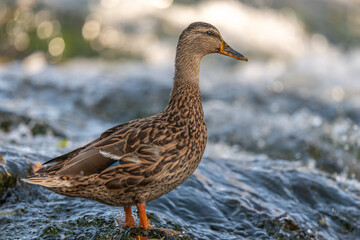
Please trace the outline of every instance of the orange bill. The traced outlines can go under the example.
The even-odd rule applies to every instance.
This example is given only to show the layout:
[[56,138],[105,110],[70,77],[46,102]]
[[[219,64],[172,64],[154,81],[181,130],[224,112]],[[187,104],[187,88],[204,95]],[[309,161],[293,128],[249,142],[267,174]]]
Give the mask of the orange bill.
[[248,61],[248,58],[244,56],[243,55],[232,48],[224,41],[223,41],[221,46],[220,48],[216,50],[216,52],[224,55],[229,56],[236,59],[244,61]]

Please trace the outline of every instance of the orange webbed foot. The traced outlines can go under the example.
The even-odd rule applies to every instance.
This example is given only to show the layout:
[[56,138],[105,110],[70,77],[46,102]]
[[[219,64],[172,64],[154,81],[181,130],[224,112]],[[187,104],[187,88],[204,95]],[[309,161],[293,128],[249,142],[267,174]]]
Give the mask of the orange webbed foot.
[[132,215],[132,213],[131,206],[126,206],[125,208],[124,206],[125,216],[125,222],[124,226],[125,228],[128,227],[134,227],[135,223],[134,219]]
[[139,225],[139,227],[141,227],[145,230],[152,228],[150,225],[150,221],[147,217],[145,210],[146,207],[144,203],[138,203],[136,204],[138,211],[140,220]]

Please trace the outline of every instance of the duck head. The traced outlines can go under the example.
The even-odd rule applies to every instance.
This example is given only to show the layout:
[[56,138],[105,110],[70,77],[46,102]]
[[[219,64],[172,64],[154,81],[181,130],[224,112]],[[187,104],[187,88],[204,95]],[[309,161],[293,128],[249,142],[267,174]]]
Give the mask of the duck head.
[[[185,29],[180,36],[177,50],[180,52],[188,51],[195,55],[199,56],[200,58],[205,55],[212,53],[218,53],[240,60],[244,61],[248,61],[248,58],[243,55],[232,48],[225,42],[217,28],[210,24],[202,22],[194,22]],[[182,49],[186,47],[188,49]]]

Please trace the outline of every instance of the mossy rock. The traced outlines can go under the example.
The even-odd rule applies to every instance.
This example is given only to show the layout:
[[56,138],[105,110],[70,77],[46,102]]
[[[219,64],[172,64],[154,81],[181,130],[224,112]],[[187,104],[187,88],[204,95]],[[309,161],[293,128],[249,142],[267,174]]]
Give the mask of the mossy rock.
[[52,135],[56,136],[65,137],[65,135],[47,123],[34,119],[14,113],[9,112],[0,109],[0,131],[7,132],[9,132],[17,127],[21,124],[23,124],[27,126],[30,130],[33,136],[34,135]]
[[19,184],[20,179],[32,173],[32,169],[31,164],[26,158],[26,156],[22,156],[16,153],[16,149],[13,153],[9,148],[9,152],[3,150],[6,149],[0,148],[0,157],[1,161],[0,172],[0,204],[4,203],[9,196],[11,196],[12,190],[14,188]]

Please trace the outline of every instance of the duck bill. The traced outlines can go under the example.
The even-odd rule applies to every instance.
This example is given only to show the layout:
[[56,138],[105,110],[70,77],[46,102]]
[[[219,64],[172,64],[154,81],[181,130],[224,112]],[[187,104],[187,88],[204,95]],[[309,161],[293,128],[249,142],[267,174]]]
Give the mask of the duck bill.
[[243,55],[232,48],[224,41],[223,40],[221,47],[216,50],[216,52],[233,58],[244,61],[248,61],[248,58]]

